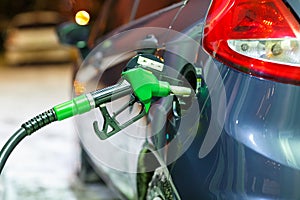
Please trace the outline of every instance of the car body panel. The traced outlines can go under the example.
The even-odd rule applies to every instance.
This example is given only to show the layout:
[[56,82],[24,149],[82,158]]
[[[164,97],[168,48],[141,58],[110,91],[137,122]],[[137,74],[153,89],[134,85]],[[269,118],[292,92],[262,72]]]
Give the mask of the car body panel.
[[[299,166],[297,165],[298,155],[296,146],[299,142],[299,126],[296,121],[298,113],[299,87],[294,85],[290,85],[264,80],[241,73],[217,62],[217,64],[223,79],[226,92],[227,102],[226,117],[224,127],[217,141],[210,152],[203,157],[199,157],[199,152],[203,144],[204,139],[207,133],[205,127],[201,130],[188,151],[181,157],[175,163],[170,170],[174,182],[182,199],[189,199],[196,196],[208,199],[220,198],[221,199],[259,199],[263,198],[268,199],[278,198],[283,199],[297,199],[300,194],[296,188],[300,180]],[[193,171],[185,174],[181,173],[186,168]],[[187,180],[192,183],[188,187],[184,184]],[[203,119],[205,121],[200,124],[209,124]],[[283,103],[286,101],[290,103]]]
[[[114,55],[124,56],[127,58],[115,65],[105,66],[95,71],[102,76],[99,80],[92,76],[87,81],[92,86],[87,86],[87,90],[109,86],[117,82],[123,68],[118,64],[125,64],[131,55],[127,57],[123,52],[132,53],[132,43],[142,40],[149,34],[154,34],[167,49],[164,55],[166,65],[171,66],[178,72],[185,68],[186,64],[191,64],[202,80],[197,86],[196,96],[198,101],[199,117],[193,118],[191,114],[196,108],[194,103],[182,117],[176,119],[172,105],[172,99],[164,98],[154,103],[152,107],[160,109],[150,111],[148,118],[151,122],[146,129],[152,133],[152,137],[143,144],[136,145],[132,148],[125,137],[117,135],[118,144],[143,152],[132,160],[122,156],[125,164],[132,164],[147,168],[147,162],[141,158],[145,153],[152,152],[158,168],[162,167],[167,177],[174,199],[229,199],[298,199],[300,194],[297,188],[300,182],[300,173],[299,168],[300,154],[297,147],[299,143],[299,125],[297,121],[299,117],[299,86],[267,80],[244,73],[231,68],[216,60],[203,49],[201,40],[205,26],[205,17],[211,1],[205,1],[189,0],[186,5],[180,3],[135,21],[114,31],[100,40],[96,51],[102,51],[104,58]],[[139,181],[139,174],[128,173],[106,168],[104,172],[108,177],[108,181],[120,191],[120,184],[144,183]],[[170,141],[181,136],[184,132],[192,137],[183,151],[179,150],[183,146],[177,146],[180,156],[174,161],[170,158],[174,151],[170,148],[162,149],[170,145]],[[154,175],[158,170],[147,174],[152,176],[145,184],[147,192],[142,194],[149,199],[160,192],[156,187],[157,180]],[[95,117],[91,113],[90,118],[84,117],[85,122],[78,124],[82,132],[94,132],[91,128],[86,127]],[[184,44],[186,38],[176,34],[172,35],[172,31],[177,31],[194,41],[193,45]],[[125,195],[126,198],[136,198],[140,188],[132,190],[130,197]],[[101,169],[105,163],[98,162],[94,159],[95,168]],[[287,0],[289,4],[299,11],[298,5],[292,0]],[[143,134],[145,130],[132,130],[131,133]],[[161,42],[165,33],[169,34],[169,38]],[[122,33],[113,40],[110,37],[118,33]],[[86,148],[92,158],[95,153]],[[104,44],[108,41],[112,44],[107,48]],[[131,34],[121,36],[124,30]],[[177,128],[182,124],[186,124],[184,129]],[[131,29],[138,30],[135,34],[130,32]],[[114,180],[113,176],[120,178]],[[194,135],[193,130],[197,129]]]
[[291,6],[293,10],[296,14],[298,17],[299,19],[300,15],[300,6],[298,1],[296,0],[286,0],[287,3]]
[[[95,49],[103,51],[103,60],[119,53],[125,52],[129,50],[128,43],[132,44],[137,41],[144,39],[148,35],[154,33],[157,38],[164,38],[168,29],[162,29],[167,28],[173,23],[177,30],[186,28],[191,25],[187,24],[177,23],[177,21],[173,22],[174,18],[174,17],[183,4],[181,3],[174,5],[148,17],[145,17],[123,28],[118,29],[117,33],[139,27],[150,27],[145,29],[140,32],[135,33],[134,37],[129,37],[125,35],[119,39],[113,40],[113,46],[108,48],[102,47],[105,43],[101,43]],[[137,192],[130,187],[135,184],[136,175],[128,173],[121,172],[105,167],[99,160],[94,158],[92,163],[96,166],[99,173],[103,173],[109,175],[104,178],[109,184],[113,182],[113,187],[114,187],[121,191],[126,198],[135,198],[133,197]],[[86,86],[88,91],[91,88],[108,86],[116,83],[116,82],[120,77],[115,75],[120,73],[123,67],[114,67],[107,69],[101,65],[100,70],[101,76],[100,85],[97,85],[99,80],[90,79],[90,86]],[[91,114],[90,117],[84,115],[81,120],[87,121],[79,123],[78,128],[78,132],[87,132],[94,135],[91,125],[95,114]],[[97,138],[92,139],[88,139],[89,135],[84,138],[80,137],[83,145],[87,143],[86,140],[90,143],[95,143],[92,147],[98,144]],[[203,18],[205,14],[204,12],[199,16],[194,16],[189,19],[197,24],[196,19]],[[94,154],[96,150],[91,150],[89,144],[86,150],[93,159],[94,156],[90,153]],[[84,70],[81,68],[76,78],[77,81],[81,79],[81,74]],[[126,160],[126,155],[121,156],[124,161],[124,166],[128,164]],[[137,166],[137,161],[138,157],[136,157],[134,162],[130,159],[135,167]],[[195,53],[199,47],[199,42],[197,46],[193,46]],[[182,12],[186,9],[184,7],[180,13],[187,15],[187,12]],[[140,147],[136,148],[138,150],[142,148],[143,141],[141,142]],[[194,34],[198,37],[200,41],[200,34]],[[154,26],[163,28],[158,28],[152,29],[153,25]],[[202,2],[207,6],[209,2]],[[189,57],[191,53],[184,53]],[[119,177],[117,181],[111,181],[117,179],[114,177]],[[108,63],[110,61],[105,61],[103,64]],[[122,142],[123,140],[119,138],[118,141]],[[115,77],[107,79],[104,77]],[[130,149],[130,144],[126,144]],[[195,57],[191,60],[195,61]],[[115,158],[119,157],[117,154]],[[139,151],[135,154],[138,155]],[[105,37],[109,39],[109,36]],[[180,47],[180,44],[176,48]],[[178,51],[175,48],[174,51]],[[86,66],[84,63],[82,66]]]

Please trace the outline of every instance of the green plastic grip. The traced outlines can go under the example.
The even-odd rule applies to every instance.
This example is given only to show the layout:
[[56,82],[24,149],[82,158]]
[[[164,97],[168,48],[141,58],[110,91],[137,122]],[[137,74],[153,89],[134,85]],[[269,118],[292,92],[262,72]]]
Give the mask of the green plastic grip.
[[[158,80],[150,71],[140,68],[135,68],[122,73],[122,77],[129,82],[136,96],[139,100],[144,105],[146,113],[149,111],[151,104],[152,97],[164,97],[169,95],[171,91],[169,83]],[[58,105],[53,108],[58,120],[60,121],[70,117],[90,111],[92,108],[89,100],[86,95],[81,95],[71,100]]]
[[135,95],[145,107],[145,110],[147,114],[149,110],[151,105],[151,101],[152,97],[164,97],[169,95],[170,93],[170,87],[169,83],[161,81],[157,81],[159,80],[150,71],[140,68],[136,68],[124,72],[122,73],[122,77],[130,83]]
[[60,121],[70,117],[90,111],[91,109],[90,103],[86,95],[81,95],[71,100],[58,105],[53,108],[53,109],[55,112],[58,120]]

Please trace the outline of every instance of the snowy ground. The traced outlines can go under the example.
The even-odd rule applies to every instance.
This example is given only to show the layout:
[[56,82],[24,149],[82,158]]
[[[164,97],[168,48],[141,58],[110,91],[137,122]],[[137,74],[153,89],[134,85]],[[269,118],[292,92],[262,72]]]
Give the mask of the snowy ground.
[[[10,157],[0,178],[0,199],[7,200],[83,200],[113,199],[114,195],[104,185],[83,185],[77,178],[75,174],[78,167],[79,159],[77,135],[73,127],[73,119],[68,120],[61,122],[57,122],[46,127],[40,130],[20,143]],[[0,146],[2,147],[11,134],[15,132],[23,122],[52,107],[71,98],[71,65],[53,65],[51,66],[28,66],[12,67],[0,66]]]

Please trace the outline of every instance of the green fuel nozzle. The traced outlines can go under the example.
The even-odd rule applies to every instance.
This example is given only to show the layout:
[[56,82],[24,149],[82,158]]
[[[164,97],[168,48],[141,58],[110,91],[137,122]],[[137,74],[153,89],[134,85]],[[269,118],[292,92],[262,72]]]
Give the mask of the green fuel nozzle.
[[[71,100],[58,105],[49,110],[38,115],[21,125],[21,127],[6,143],[0,152],[0,174],[5,164],[7,159],[12,151],[22,139],[45,126],[55,121],[61,121],[76,115],[88,112],[94,108],[99,108],[100,111],[103,117],[103,127],[100,129],[97,121],[94,121],[93,126],[95,132],[100,139],[106,139],[140,119],[148,113],[151,106],[151,102],[154,97],[164,97],[172,94],[184,96],[189,96],[192,92],[191,88],[176,86],[172,86],[167,82],[159,81],[155,75],[150,71],[138,66],[122,73],[122,81],[121,81],[115,85],[78,96]],[[136,116],[121,124],[121,123],[117,121],[117,116],[122,113],[125,109],[134,105],[136,103],[141,104],[141,109]],[[106,104],[118,98],[123,97],[127,95],[131,95],[130,101],[125,104],[117,111],[112,114],[109,113],[106,107]]]
[[[159,81],[152,72],[142,68],[133,68],[122,73],[122,81],[115,85],[86,94],[77,97],[71,100],[56,106],[53,109],[56,114],[57,120],[61,121],[65,119],[76,115],[85,113],[94,108],[99,108],[104,120],[103,127],[100,129],[96,120],[93,124],[95,132],[101,139],[106,139],[140,119],[148,113],[151,106],[151,102],[154,97],[164,97],[172,94],[184,96],[187,96],[191,94],[191,89],[189,88],[177,86],[172,86],[167,82]],[[116,119],[118,115],[127,108],[133,105],[135,103],[139,103],[143,106],[138,115],[121,124]],[[128,95],[132,95],[131,100],[127,103],[118,111],[111,115],[106,108],[106,104],[116,99]]]
[[145,107],[145,111],[147,114],[149,110],[151,105],[151,101],[152,97],[164,97],[169,95],[171,91],[170,89],[170,85],[166,82],[160,81],[154,76],[152,72],[146,70],[141,68],[135,68],[128,71],[126,71],[122,73],[122,77],[129,82],[130,82],[132,88],[135,95],[139,100]]
[[102,104],[112,101],[112,97],[115,99],[133,93],[139,102],[142,103],[145,108],[145,112],[148,113],[151,105],[151,101],[153,97],[165,97],[171,94],[179,95],[183,96],[187,96],[191,94],[191,89],[189,88],[177,86],[172,86],[167,82],[159,81],[152,72],[141,68],[136,68],[123,72],[122,75],[123,81],[113,86],[82,95],[64,103],[58,105],[53,108],[59,121],[73,116],[78,114],[82,114],[89,111],[94,108],[98,107]]

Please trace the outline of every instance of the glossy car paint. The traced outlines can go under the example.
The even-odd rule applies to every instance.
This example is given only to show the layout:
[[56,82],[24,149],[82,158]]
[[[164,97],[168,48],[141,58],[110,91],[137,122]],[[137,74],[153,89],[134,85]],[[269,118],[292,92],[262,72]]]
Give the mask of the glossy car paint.
[[[233,69],[212,58],[200,45],[195,54],[190,55],[189,60],[194,60],[195,69],[201,69],[204,82],[199,89],[203,92],[197,94],[200,111],[199,129],[192,143],[182,156],[168,166],[168,171],[171,175],[171,181],[174,185],[174,189],[181,199],[296,199],[300,198],[300,192],[297,188],[300,182],[300,154],[298,150],[299,138],[298,134],[299,130],[298,116],[299,111],[299,86],[259,78]],[[168,27],[171,23],[173,29],[186,34],[201,43],[206,13],[209,7],[210,1],[203,1],[191,0],[182,9],[174,22],[173,20],[180,7],[174,6],[158,12],[115,31],[114,33],[134,28],[151,26],[162,27]],[[166,145],[169,139],[177,135],[176,123],[184,120],[184,116],[180,118],[173,118],[173,124],[166,126],[148,147],[149,151],[153,146],[160,147]],[[116,182],[133,183],[129,180],[113,179],[114,175],[121,178],[122,173],[109,170],[104,171],[110,183],[120,191],[120,185]],[[116,72],[121,72],[120,68],[112,68],[105,71],[106,76],[116,77],[112,80],[99,80],[106,85],[112,84],[120,78],[115,76]],[[152,123],[160,126],[165,113],[155,112]],[[285,1],[293,7],[299,19],[299,4],[293,0]],[[178,59],[170,54],[165,54],[168,64],[178,63]],[[85,119],[85,126],[79,124],[83,132],[88,130],[86,126],[91,123],[89,119]],[[169,151],[156,155],[158,160],[164,160]],[[94,162],[99,172],[104,173],[100,162]],[[157,102],[168,108],[168,100]],[[183,52],[191,52],[188,47],[181,46]],[[122,44],[132,40],[123,40],[113,42]],[[176,70],[180,71],[183,66],[175,65]],[[136,191],[131,194],[130,199],[137,195]],[[151,130],[155,132],[155,126]]]
[[[299,161],[299,153],[297,149],[299,142],[299,125],[297,121],[299,110],[299,86],[261,79],[235,70],[213,59],[213,64],[219,71],[226,94],[226,108],[224,126],[217,142],[210,151],[201,156],[201,148],[205,145],[203,141],[207,133],[204,126],[200,130],[196,138],[188,151],[169,168],[174,182],[182,199],[191,199],[195,197],[201,197],[201,199],[298,199],[300,195],[297,186],[300,180]],[[286,1],[296,9],[299,17],[299,5],[292,1]],[[210,58],[205,58],[205,53],[198,53],[203,56],[198,63],[203,63],[203,59],[210,62]],[[206,118],[202,117],[199,124],[207,124]],[[212,76],[216,77],[215,73],[208,72],[207,77]],[[181,173],[186,170],[189,173]]]
[[[220,198],[221,199],[259,199],[263,198],[268,199],[278,198],[287,199],[297,199],[300,195],[297,189],[300,179],[299,166],[291,161],[283,146],[286,145],[292,156],[298,157],[296,147],[300,137],[296,134],[299,130],[299,126],[295,117],[299,110],[297,103],[299,96],[299,87],[260,79],[235,71],[220,63],[216,63],[221,73],[226,92],[227,104],[225,123],[221,134],[217,142],[209,153],[205,156],[201,158],[199,154],[206,132],[205,128],[199,132],[197,137],[194,141],[190,148],[170,169],[174,182],[177,187],[182,199],[189,199],[196,196],[208,199]],[[186,168],[189,173],[182,173]],[[204,118],[202,124],[208,123]]]
[[[86,143],[85,141],[89,140],[91,142],[85,148],[89,154],[98,173],[101,174],[104,180],[121,194],[124,198],[135,198],[136,194],[136,188],[131,186],[136,185],[136,174],[126,173],[107,168],[98,159],[93,156],[97,150],[88,148],[91,146],[97,146],[98,138],[90,140],[89,139],[89,134],[95,135],[91,125],[93,122],[94,115],[92,113],[89,117],[87,116],[82,117],[78,123],[78,129],[82,143]],[[174,22],[174,18],[184,3],[179,3],[146,17],[136,21],[125,27],[122,27],[111,34],[112,36],[117,32],[124,31],[140,27],[157,27],[168,28],[171,24],[177,30],[182,30],[190,26],[198,20],[200,16],[193,15],[189,16],[190,23],[183,23],[176,20]],[[122,50],[128,46],[139,39],[137,38],[144,39],[146,35],[153,33],[149,28],[150,32],[142,33],[137,32],[133,37],[122,37],[121,40],[114,40],[114,47],[103,50],[104,57],[109,57],[113,55],[109,52],[118,53],[123,53]],[[100,66],[100,71],[104,71],[101,77],[99,87],[105,87],[116,83],[120,77],[119,76],[126,63],[122,66],[111,67],[108,69],[104,69]],[[199,6],[204,8],[202,9],[192,8],[196,11],[199,11],[201,19],[205,16],[205,10],[204,6]],[[180,17],[181,15],[185,16],[189,14],[188,10],[181,9],[187,12],[180,12]],[[210,2],[199,2],[195,2],[202,5],[208,6]],[[121,156],[125,166],[127,164],[125,156]],[[112,159],[118,159],[121,155],[114,155]],[[91,79],[89,84],[94,85],[95,79]],[[199,34],[197,34],[199,41],[200,39]],[[175,19],[181,19],[181,17]],[[109,39],[109,36],[105,37]],[[196,57],[194,53],[193,57]],[[100,45],[99,49],[101,49]],[[126,143],[130,146],[130,144]],[[100,152],[96,154],[102,153]]]

